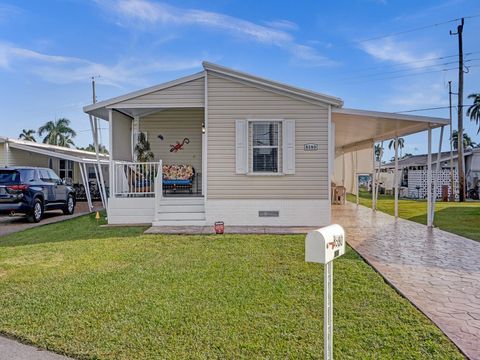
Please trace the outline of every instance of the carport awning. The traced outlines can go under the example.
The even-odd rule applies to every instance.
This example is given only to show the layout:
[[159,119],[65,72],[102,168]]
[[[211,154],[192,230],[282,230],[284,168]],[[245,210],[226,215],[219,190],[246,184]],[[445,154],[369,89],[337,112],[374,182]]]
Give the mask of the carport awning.
[[335,127],[335,152],[345,153],[366,148],[370,148],[374,142],[392,139],[396,137],[404,136],[449,124],[449,120],[441,118],[410,115],[342,108],[332,109],[332,121]]

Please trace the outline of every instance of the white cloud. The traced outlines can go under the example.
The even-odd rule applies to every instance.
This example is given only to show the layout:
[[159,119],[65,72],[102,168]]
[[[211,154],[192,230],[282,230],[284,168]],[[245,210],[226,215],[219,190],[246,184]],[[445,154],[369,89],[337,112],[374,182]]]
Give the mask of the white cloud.
[[401,111],[413,109],[433,107],[444,106],[448,105],[448,99],[447,95],[448,93],[444,85],[439,82],[422,80],[424,81],[408,82],[404,83],[395,89],[396,95],[392,96],[387,101],[393,108]]
[[367,42],[360,44],[360,48],[368,54],[375,58],[377,60],[384,62],[391,62],[401,64],[408,63],[407,66],[414,69],[435,63],[430,59],[439,57],[439,53],[432,51],[426,52],[414,47],[412,43],[394,41],[390,38],[386,38],[380,40]]
[[317,66],[334,64],[335,63],[310,46],[297,43],[293,36],[287,30],[293,30],[295,24],[284,20],[276,21],[266,26],[224,14],[215,12],[193,9],[187,9],[176,7],[160,2],[155,2],[147,0],[97,0],[96,2],[110,14],[115,13],[118,17],[119,24],[131,27],[156,29],[163,25],[163,31],[167,30],[172,26],[194,26],[213,29],[225,32],[235,36],[246,38],[261,44],[275,46],[287,50],[296,58]]
[[60,84],[89,81],[92,76],[100,76],[97,82],[117,86],[121,86],[126,83],[139,85],[144,83],[144,78],[149,74],[164,71],[176,71],[190,69],[200,67],[201,60],[190,59],[166,58],[153,61],[145,61],[142,59],[127,59],[121,60],[114,64],[106,64],[98,63],[85,59],[73,57],[46,54],[23,48],[7,43],[0,43],[0,69],[11,70],[20,68],[34,74],[47,81]]
[[297,30],[299,26],[295,23],[291,21],[283,19],[276,19],[278,20],[274,20],[265,22],[266,25],[270,27],[285,30]]

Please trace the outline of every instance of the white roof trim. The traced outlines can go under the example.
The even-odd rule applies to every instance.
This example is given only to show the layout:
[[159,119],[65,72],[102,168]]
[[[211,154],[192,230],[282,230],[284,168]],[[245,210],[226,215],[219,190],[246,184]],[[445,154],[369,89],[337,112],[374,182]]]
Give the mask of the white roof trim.
[[[11,146],[18,145],[24,147],[28,147],[29,151],[36,152],[37,149],[47,151],[51,151],[56,154],[60,155],[73,156],[77,158],[84,159],[81,155],[85,155],[89,156],[96,157],[96,153],[84,150],[69,148],[53,145],[28,141],[0,136],[0,143],[8,142]],[[99,153],[101,160],[109,160],[109,155]],[[91,159],[96,162],[95,158]],[[56,150],[60,151],[62,152],[56,152]]]
[[447,125],[450,123],[449,119],[434,117],[421,116],[413,115],[408,115],[396,113],[384,112],[365,110],[358,109],[344,108],[333,108],[331,112],[341,114],[362,116],[369,117],[386,118],[394,120],[400,120],[413,121],[433,123],[440,125]]
[[341,107],[343,104],[343,100],[339,98],[296,87],[279,82],[266,79],[218,65],[204,61],[202,64],[205,70],[229,76],[241,80],[270,88],[311,100],[315,100],[321,102],[335,106]]
[[[33,148],[23,144],[11,143],[10,146],[17,149],[31,152],[51,157],[68,160],[81,163],[97,163],[97,160],[89,158],[83,158],[67,154],[59,153],[54,151],[43,149],[37,148]],[[103,159],[99,162],[104,165],[109,164],[108,160]]]
[[111,107],[115,104],[121,102],[145,95],[184,83],[199,79],[204,77],[204,71],[202,71],[191,75],[179,78],[174,80],[150,87],[136,91],[128,93],[124,95],[112,98],[89,105],[83,107],[83,112],[89,113],[94,110],[99,109],[103,107]]

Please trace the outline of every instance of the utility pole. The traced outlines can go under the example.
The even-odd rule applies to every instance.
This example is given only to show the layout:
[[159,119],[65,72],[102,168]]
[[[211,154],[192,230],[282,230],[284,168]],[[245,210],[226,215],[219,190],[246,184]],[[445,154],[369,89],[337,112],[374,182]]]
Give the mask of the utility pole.
[[450,201],[455,201],[455,185],[454,172],[453,151],[453,132],[452,111],[452,91],[451,89],[452,81],[448,81],[449,91],[449,109],[450,131],[450,178],[451,184],[450,197]]
[[463,156],[463,73],[464,75],[463,66],[464,68],[463,59],[463,45],[462,36],[464,24],[464,18],[461,19],[461,24],[457,26],[457,33],[450,32],[451,35],[458,35],[459,56],[458,71],[459,69],[458,92],[458,156],[457,160],[458,164],[459,190],[459,201],[464,203],[465,199],[465,181],[463,161],[464,161]]
[[96,104],[96,95],[95,82],[95,78],[96,77],[92,76],[92,103]]

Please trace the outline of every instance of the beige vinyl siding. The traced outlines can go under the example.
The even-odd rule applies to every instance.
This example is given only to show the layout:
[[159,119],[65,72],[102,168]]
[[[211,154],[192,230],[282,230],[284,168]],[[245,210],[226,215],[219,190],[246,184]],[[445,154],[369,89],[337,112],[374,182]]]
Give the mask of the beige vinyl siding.
[[[140,118],[139,128],[141,132],[146,132],[153,152],[155,155],[155,162],[162,158],[163,164],[177,164],[192,165],[197,173],[202,173],[202,125],[204,118],[204,108],[185,108],[183,109],[171,109],[159,112]],[[177,141],[181,143],[185,137],[191,141],[184,145],[183,149],[176,152],[170,152],[170,145],[174,145]],[[158,138],[159,133],[163,136],[164,140]]]
[[[269,199],[328,199],[328,107],[316,105],[255,87],[249,84],[208,73],[208,197],[214,199],[264,198]],[[242,119],[271,119],[295,120],[295,153],[296,166],[294,175],[269,175],[261,176],[235,174],[235,120]],[[314,152],[304,152],[305,143],[315,143],[319,145],[319,150]]]
[[157,107],[176,107],[174,106],[183,107],[204,107],[204,78],[201,78],[154,92],[131,99],[115,104],[116,107],[120,106],[125,107],[129,106],[133,107],[138,106],[148,107],[150,105]]
[[[44,167],[48,167],[49,161],[48,162],[49,157],[45,155],[35,153],[10,147],[9,150],[9,157],[8,161],[10,166],[25,166]],[[1,143],[0,148],[0,156],[1,166],[5,166],[4,146]],[[58,160],[54,158],[52,159],[55,171],[58,167]]]

